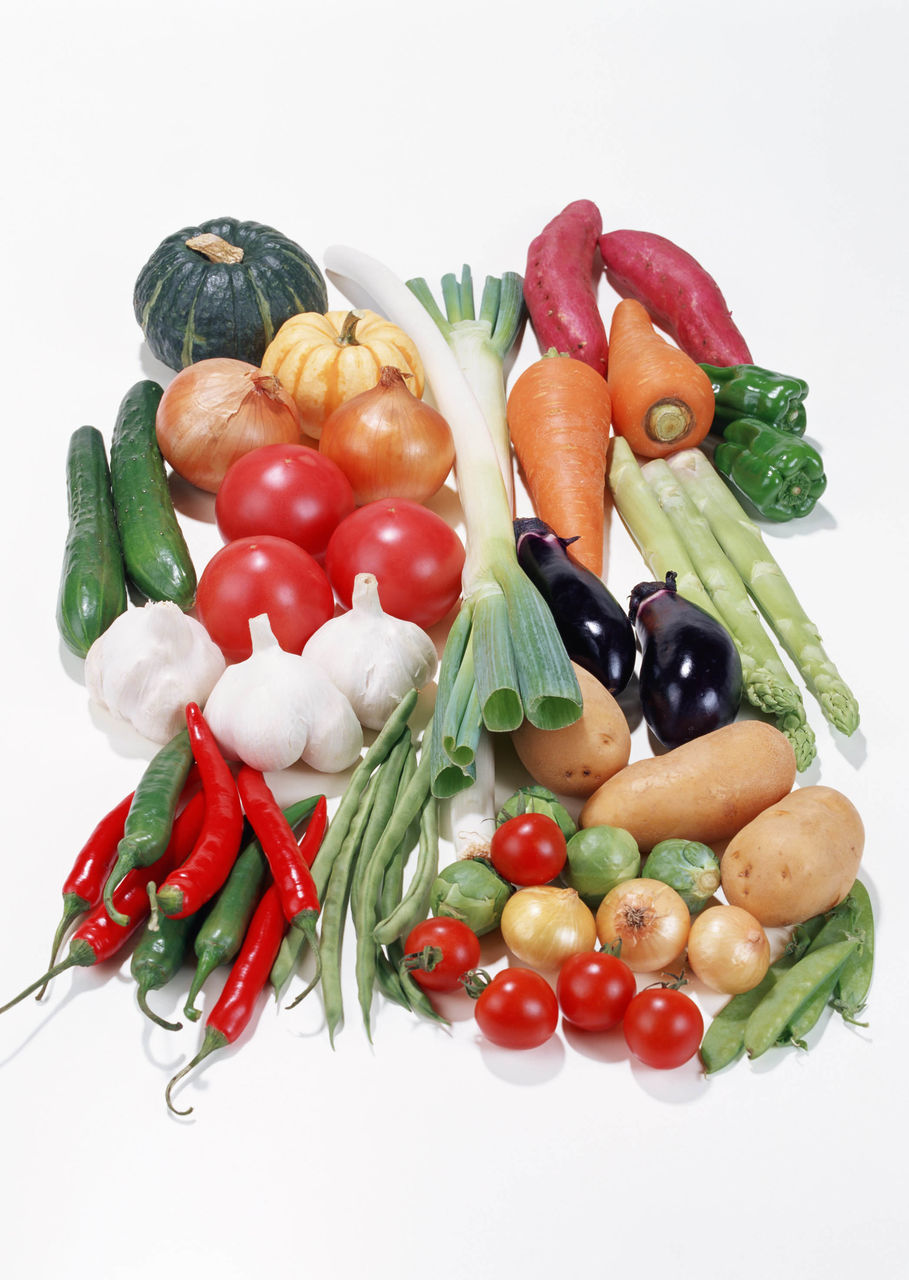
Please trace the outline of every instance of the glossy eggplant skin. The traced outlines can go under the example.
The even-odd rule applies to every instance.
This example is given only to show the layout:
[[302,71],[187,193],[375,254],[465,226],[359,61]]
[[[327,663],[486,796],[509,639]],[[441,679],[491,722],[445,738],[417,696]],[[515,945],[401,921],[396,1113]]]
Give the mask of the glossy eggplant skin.
[[636,642],[630,619],[599,577],[570,558],[566,551],[569,541],[561,539],[544,521],[534,518],[519,518],[514,521],[518,563],[546,600],[570,659],[595,677],[613,695],[620,693],[632,678],[636,660]]
[[740,657],[727,630],[702,609],[677,594],[674,573],[669,572],[664,582],[639,583],[631,593],[629,615],[637,632],[642,654],[639,676],[641,701],[644,718],[654,736],[666,747],[672,748],[733,722],[741,701],[743,680]]

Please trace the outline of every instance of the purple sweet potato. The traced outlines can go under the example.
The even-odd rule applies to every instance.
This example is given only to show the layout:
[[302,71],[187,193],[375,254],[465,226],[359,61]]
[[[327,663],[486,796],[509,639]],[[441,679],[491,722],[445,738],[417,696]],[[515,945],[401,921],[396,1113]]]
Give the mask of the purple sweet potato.
[[628,230],[619,230],[599,236],[599,246],[609,283],[624,298],[634,298],[646,307],[654,323],[671,336],[682,350],[697,362],[723,366],[753,363],[747,344],[732,320],[730,311],[716,282],[692,256],[669,240],[653,233]]
[[605,376],[607,371],[608,347],[606,330],[597,305],[596,276],[599,272],[597,243],[602,230],[602,217],[596,205],[588,200],[577,200],[566,206],[532,242],[529,248],[524,283],[524,295],[531,323],[542,351],[554,348],[584,362]]

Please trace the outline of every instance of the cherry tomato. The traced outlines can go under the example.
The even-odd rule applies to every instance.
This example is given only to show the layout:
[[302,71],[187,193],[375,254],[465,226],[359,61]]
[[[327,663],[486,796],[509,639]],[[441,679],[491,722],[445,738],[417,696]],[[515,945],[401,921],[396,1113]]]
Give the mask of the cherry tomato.
[[537,1048],[551,1038],[557,1028],[559,1012],[557,999],[548,982],[537,972],[526,968],[510,967],[496,974],[478,997],[475,1009],[475,1019],[484,1035],[492,1042],[501,1047],[515,1049]]
[[340,522],[329,540],[325,562],[330,581],[343,606],[349,609],[355,574],[368,571],[377,577],[381,605],[385,612],[428,629],[443,619],[460,597],[465,550],[455,531],[438,515],[418,503],[401,499],[385,499],[366,504]]
[[490,860],[500,875],[513,884],[525,887],[546,884],[558,875],[566,862],[567,848],[565,836],[556,822],[546,814],[526,813],[510,818],[497,827],[490,841]]
[[564,1018],[574,1026],[587,1031],[608,1031],[618,1026],[622,1021],[628,1006],[636,992],[636,982],[634,974],[627,964],[614,955],[602,951],[581,952],[569,958],[562,966],[557,981],[557,996]]
[[330,536],[341,520],[356,510],[351,483],[337,464],[313,448],[300,444],[274,444],[261,446],[240,457],[229,468],[217,492],[215,503],[216,522],[223,539],[229,541],[249,536],[271,535],[288,539],[316,557],[324,555]]
[[627,1008],[623,1022],[624,1035],[629,1048],[638,1059],[649,1066],[660,1069],[671,1069],[682,1065],[694,1056],[699,1047],[704,1031],[703,1018],[695,1002],[678,989],[656,986],[646,988],[634,997]]
[[263,613],[268,614],[271,628],[281,647],[289,652],[299,654],[309,637],[334,614],[334,599],[329,580],[313,557],[299,546],[285,539],[264,536],[239,539],[228,543],[215,553],[201,573],[198,584],[196,602],[199,618],[228,661],[240,661],[251,654],[248,620]]
[[408,959],[407,966],[418,984],[427,991],[450,992],[460,989],[460,977],[478,965],[480,957],[480,943],[476,934],[462,921],[444,916],[424,920],[412,929],[405,941],[405,954]]

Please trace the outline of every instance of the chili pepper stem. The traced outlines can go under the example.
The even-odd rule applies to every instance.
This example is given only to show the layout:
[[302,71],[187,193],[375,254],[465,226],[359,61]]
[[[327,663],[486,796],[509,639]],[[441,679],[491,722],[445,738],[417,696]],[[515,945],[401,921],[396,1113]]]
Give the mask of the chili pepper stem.
[[192,1106],[182,1111],[173,1105],[172,1092],[176,1084],[213,1052],[227,1047],[229,1040],[222,1032],[213,1027],[208,1026],[205,1031],[202,1045],[197,1053],[169,1082],[166,1088],[165,1097],[168,1107],[174,1114],[182,1116],[189,1115],[193,1110]]
[[153,1022],[164,1029],[174,1031],[178,1031],[182,1029],[182,1023],[168,1021],[153,1011],[148,1004],[147,1000],[148,994],[148,989],[143,986],[139,986],[137,990],[137,1002],[141,1011]]
[[181,889],[175,886],[163,885],[160,891],[156,892],[155,899],[158,910],[166,916],[175,917],[182,911],[184,902],[184,895]]
[[[84,898],[74,893],[63,894],[64,910],[54,936],[51,951],[49,970],[53,968],[57,962],[57,958],[64,936],[71,925],[83,914],[88,910],[91,904]],[[39,1001],[43,998],[50,981],[49,977],[38,989],[35,999]]]
[[110,919],[115,923],[123,927],[129,923],[129,918],[121,912],[116,909],[113,903],[113,894],[119,883],[132,865],[129,855],[126,851],[127,840],[120,841],[117,861],[105,884],[103,895],[103,901]]
[[77,966],[88,967],[95,963],[97,957],[89,944],[80,939],[76,939],[71,943],[69,955],[63,960],[53,966],[41,977],[0,1008],[0,1014],[5,1012],[35,991],[72,967]]

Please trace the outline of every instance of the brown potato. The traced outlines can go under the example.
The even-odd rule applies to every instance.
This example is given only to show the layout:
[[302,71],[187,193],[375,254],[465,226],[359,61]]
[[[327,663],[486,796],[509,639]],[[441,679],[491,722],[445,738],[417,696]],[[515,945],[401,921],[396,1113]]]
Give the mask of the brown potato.
[[575,797],[586,797],[629,762],[631,746],[630,731],[622,710],[603,684],[583,668],[572,663],[580,686],[583,702],[583,715],[572,725],[556,730],[541,730],[526,722],[510,735],[520,760],[536,783],[560,794]]
[[847,896],[856,878],[864,847],[864,827],[856,808],[848,798],[835,789],[819,785],[799,788],[752,819],[729,843],[721,861],[722,889],[728,902],[749,910],[765,927],[794,925],[833,908]]
[[578,818],[580,827],[604,825],[621,827],[632,834],[643,854],[664,839],[679,837],[711,844],[733,837],[744,825],[791,790],[797,773],[794,751],[786,736],[764,721],[742,720],[693,740],[656,757],[636,761],[614,775],[591,795]]

